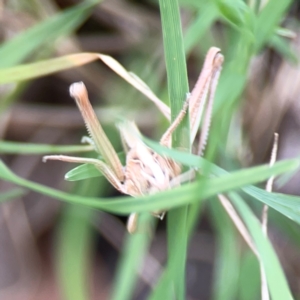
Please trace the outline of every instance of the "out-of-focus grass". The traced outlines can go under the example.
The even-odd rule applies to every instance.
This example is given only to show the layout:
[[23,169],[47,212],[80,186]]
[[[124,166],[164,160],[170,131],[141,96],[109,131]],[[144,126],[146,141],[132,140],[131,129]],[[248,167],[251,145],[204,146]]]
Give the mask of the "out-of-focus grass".
[[[168,261],[153,290],[149,295],[149,299],[184,299],[186,295],[185,286],[185,265],[188,242],[199,219],[199,211],[203,208],[204,198],[209,197],[212,218],[217,234],[217,244],[219,248],[217,252],[213,294],[214,299],[246,299],[248,287],[242,279],[238,279],[238,273],[259,276],[258,270],[248,263],[249,257],[241,254],[237,246],[237,236],[230,221],[213,196],[225,191],[241,188],[255,200],[261,201],[276,209],[279,213],[299,223],[298,205],[300,198],[284,195],[267,193],[260,189],[247,185],[265,180],[272,174],[280,174],[299,167],[297,161],[287,161],[270,168],[266,167],[243,170],[237,173],[227,172],[212,165],[206,169],[219,178],[206,179],[201,178],[194,183],[169,191],[139,199],[118,199],[92,198],[77,196],[60,192],[17,177],[1,164],[0,178],[61,200],[105,210],[114,213],[126,214],[133,211],[146,212],[142,216],[142,230],[133,236],[127,235],[113,287],[112,299],[132,299],[137,278],[137,271],[152,239],[152,221],[147,212],[165,208],[172,208],[167,214]],[[266,46],[270,45],[287,57],[293,57],[287,42],[277,35],[277,30],[292,1],[270,0],[264,7],[258,8],[261,1],[250,1],[249,6],[245,1],[217,0],[211,1],[183,0],[159,0],[161,16],[167,79],[168,84],[162,88],[161,95],[166,95],[167,87],[173,120],[182,107],[188,88],[186,58],[192,51],[196,52],[199,48],[206,51],[211,45],[220,47],[225,57],[225,62],[216,96],[211,134],[209,138],[206,158],[214,161],[220,154],[225,157],[226,141],[237,137],[228,135],[229,127],[233,116],[238,110],[246,83],[251,59],[262,51]],[[13,82],[20,79],[20,72],[26,71],[24,79],[43,75],[53,70],[53,61],[43,61],[43,69],[31,69],[32,65],[19,66],[19,63],[50,37],[53,38],[70,33],[86,18],[97,1],[85,1],[84,3],[40,24],[0,47],[0,53],[6,54],[13,50],[10,60],[1,66],[0,73],[0,82]],[[266,272],[270,293],[273,299],[292,299],[282,268],[270,243],[263,235],[256,218],[246,203],[237,192],[231,192],[229,196],[245,223],[256,246]],[[79,273],[86,271],[85,259],[90,254],[79,247],[69,258],[68,253],[76,244],[76,239],[70,238],[77,230],[78,224],[72,220],[72,214],[67,213],[64,218],[60,241],[61,249],[59,263],[61,283],[64,287],[67,299],[76,299],[72,296],[75,291],[78,299],[88,299],[84,275]],[[190,167],[204,167],[205,161],[185,153],[181,153],[164,150],[156,144],[145,140],[154,149],[184,163]],[[183,146],[189,150],[188,117],[178,130],[173,141],[173,147]],[[80,149],[62,148],[50,146],[27,144],[20,152],[39,153]],[[78,232],[83,243],[89,243],[90,230],[88,220],[91,212],[85,212]],[[179,4],[194,16],[189,21],[182,33],[179,11]],[[6,152],[16,153],[16,144],[1,142],[0,151],[5,145]],[[76,270],[76,278],[67,276],[73,265]],[[12,195],[2,194],[1,201],[8,201]],[[149,76],[161,76],[154,67]],[[257,295],[259,287],[255,285],[253,295]],[[197,54],[200,68],[204,51],[199,58]],[[58,63],[58,70],[67,68]],[[71,290],[75,281],[78,289]],[[89,171],[85,170],[85,179]],[[223,162],[224,166],[231,164]]]
[[[57,272],[61,283],[62,297],[67,300],[84,300],[89,298],[90,291],[89,282],[92,278],[91,273],[91,258],[93,251],[93,234],[94,232],[90,221],[93,217],[93,211],[89,209],[76,206],[68,206],[63,209],[63,214],[57,234],[56,252],[57,260]],[[89,181],[84,181],[79,184],[74,192],[85,195],[95,195],[101,192],[101,184],[96,183],[92,179]]]
[[56,40],[61,37],[69,35],[72,32],[89,16],[93,7],[101,1],[99,0],[89,0],[83,2],[77,6],[74,7],[56,15],[48,19],[20,34],[13,39],[3,44],[0,49],[0,56],[6,58],[0,62],[0,68],[8,68],[21,62],[40,47]]
[[[183,40],[179,10],[179,6],[177,1],[169,0],[159,0],[162,23],[162,28],[167,75],[168,89],[169,98],[171,110],[172,120],[174,120],[182,108],[188,91],[188,86],[187,71],[184,50]],[[187,245],[188,239],[187,232],[188,205],[170,210],[167,217],[168,252],[167,271],[169,278],[169,283],[164,282],[167,286],[166,290],[169,289],[169,293],[174,293],[178,299],[184,299],[186,294],[185,287],[185,264],[187,253]],[[191,151],[189,128],[189,119],[187,116],[176,130],[172,136],[172,147],[185,149]],[[158,293],[157,300],[161,297]]]

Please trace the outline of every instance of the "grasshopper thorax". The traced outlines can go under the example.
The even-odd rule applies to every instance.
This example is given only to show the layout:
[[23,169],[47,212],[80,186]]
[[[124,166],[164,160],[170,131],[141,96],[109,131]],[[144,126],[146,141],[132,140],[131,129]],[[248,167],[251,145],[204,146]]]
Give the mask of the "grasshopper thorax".
[[125,173],[125,181],[124,183],[127,193],[132,196],[151,194],[171,188],[170,184],[173,179],[180,174],[180,166],[173,161],[159,155],[149,148],[141,143],[138,143],[138,145],[130,150],[127,154]]

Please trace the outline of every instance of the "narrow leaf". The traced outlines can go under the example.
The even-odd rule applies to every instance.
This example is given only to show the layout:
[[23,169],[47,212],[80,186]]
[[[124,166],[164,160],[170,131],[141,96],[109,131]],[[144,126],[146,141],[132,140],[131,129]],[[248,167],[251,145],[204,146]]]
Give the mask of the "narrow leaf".
[[93,150],[93,147],[89,145],[75,145],[61,146],[45,144],[40,144],[24,143],[5,141],[0,141],[0,153],[5,154],[38,154],[61,153],[84,152]]
[[255,243],[260,256],[261,262],[263,264],[266,275],[271,296],[273,300],[293,299],[280,263],[272,246],[267,237],[263,234],[260,223],[253,213],[242,199],[235,193],[228,194],[241,215],[249,230],[252,236]]
[[[265,180],[273,175],[275,176],[296,168],[299,164],[298,160],[289,160],[276,163],[271,168],[267,165],[251,168],[226,174],[218,178],[211,178],[213,179],[203,178],[196,182],[184,185],[180,187],[155,194],[142,197],[133,198],[129,197],[111,198],[108,200],[104,198],[98,198],[82,197],[62,192],[22,178],[18,176],[11,171],[0,161],[0,178],[32,190],[69,203],[84,205],[92,208],[96,208],[111,212],[122,214],[129,214],[132,212],[137,212],[163,210],[167,210],[173,208],[203,200],[214,195],[242,187]],[[295,199],[299,199],[297,196]]]
[[[88,17],[93,7],[101,1],[98,0],[88,0],[62,12],[31,28],[19,34],[11,40],[3,44],[0,48],[0,57],[5,58],[0,61],[0,68],[4,68],[12,66],[22,61],[35,50],[43,44],[48,43],[59,37],[70,33]],[[0,79],[2,78],[2,74],[0,72]]]

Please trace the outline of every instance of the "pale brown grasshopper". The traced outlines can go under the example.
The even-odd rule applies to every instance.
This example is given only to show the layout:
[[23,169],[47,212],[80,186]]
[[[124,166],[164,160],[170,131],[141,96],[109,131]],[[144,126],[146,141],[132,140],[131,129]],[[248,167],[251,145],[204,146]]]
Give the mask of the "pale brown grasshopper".
[[[173,160],[158,154],[144,144],[140,136],[139,130],[133,122],[128,122],[119,126],[120,131],[126,155],[126,165],[122,166],[119,157],[104,132],[88,99],[88,94],[84,84],[81,82],[70,85],[70,94],[75,100],[82,115],[91,139],[90,141],[94,146],[95,150],[102,156],[104,160],[58,155],[45,156],[43,161],[50,160],[60,160],[70,162],[92,164],[99,170],[116,189],[123,193],[134,197],[144,195],[156,193],[160,191],[170,189],[184,181],[184,176],[180,176],[181,172],[181,166]],[[184,103],[183,108],[179,114],[161,138],[160,144],[167,147],[171,147],[172,138],[172,134],[184,117],[189,107],[190,131],[191,144],[192,145],[199,127],[204,112],[204,118],[202,122],[202,129],[197,154],[202,155],[208,136],[212,111],[214,96],[223,61],[223,57],[218,48],[213,47],[209,49],[203,68],[196,84],[192,92]],[[137,214],[133,212],[129,217],[127,225],[128,230],[131,234],[136,230],[137,224]],[[170,117],[170,108],[166,106],[163,102],[157,101],[155,103],[165,116]],[[152,212],[153,215],[162,218],[165,212]]]

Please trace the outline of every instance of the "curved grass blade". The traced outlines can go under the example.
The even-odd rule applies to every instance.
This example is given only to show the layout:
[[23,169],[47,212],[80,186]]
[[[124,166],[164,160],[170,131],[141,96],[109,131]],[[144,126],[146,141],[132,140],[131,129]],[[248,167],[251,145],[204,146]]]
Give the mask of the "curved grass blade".
[[89,63],[98,59],[97,54],[91,53],[79,53],[52,59],[39,61],[34,63],[19,65],[15,67],[0,69],[0,83],[7,83],[20,81],[27,80],[47,75],[64,70],[80,66]]
[[[286,195],[278,193],[270,193],[264,190],[257,187],[252,186],[242,187],[242,190],[252,197],[266,204],[279,212],[283,214],[287,217],[300,224],[300,199],[295,196]],[[207,175],[211,174],[215,176],[221,176],[229,173],[221,168],[213,164],[201,157],[191,154],[182,152],[164,147],[155,142],[143,137],[143,141],[152,149],[161,155],[164,155],[173,159],[174,160],[187,166],[199,169],[201,174]],[[294,171],[298,169],[299,161],[294,159],[295,163],[295,167]]]
[[25,64],[10,68],[0,69],[0,83],[7,83],[27,80],[47,75],[64,70],[77,67],[94,61],[99,59],[130,84],[142,93],[156,105],[169,121],[170,119],[170,108],[159,99],[145,82],[136,75],[126,70],[121,64],[111,57],[103,54],[95,53],[78,53],[51,59],[50,59],[28,64]]
[[251,168],[226,174],[218,178],[200,178],[201,180],[173,189],[147,196],[134,198],[128,197],[120,197],[107,199],[105,198],[99,198],[81,197],[56,190],[40,184],[19,177],[6,167],[4,163],[0,161],[0,179],[11,182],[18,185],[63,201],[75,204],[84,205],[89,207],[103,210],[119,214],[129,214],[132,212],[144,212],[160,210],[166,210],[188,204],[203,200],[214,195],[266,180],[272,175],[276,176],[295,168],[299,165],[298,159],[278,162],[271,167],[267,165]]

